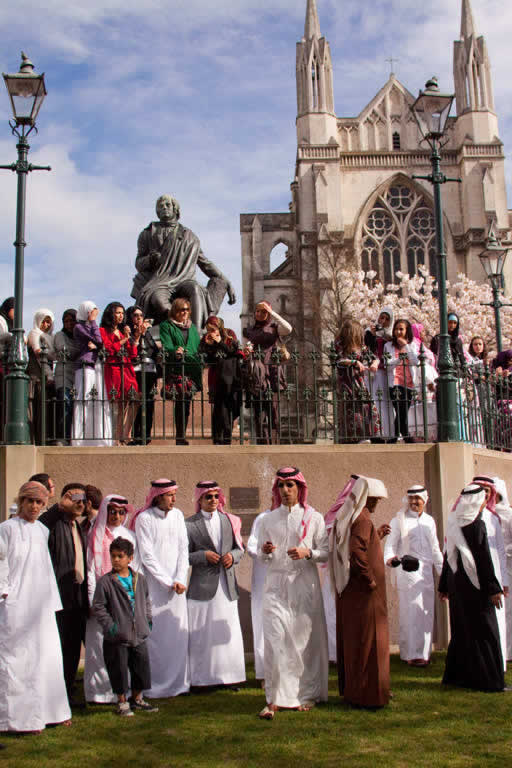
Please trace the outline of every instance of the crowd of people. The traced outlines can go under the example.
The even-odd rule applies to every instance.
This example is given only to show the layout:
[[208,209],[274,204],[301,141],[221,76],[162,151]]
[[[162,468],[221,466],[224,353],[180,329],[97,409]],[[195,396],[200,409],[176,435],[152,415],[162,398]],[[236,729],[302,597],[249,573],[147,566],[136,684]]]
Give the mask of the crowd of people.
[[[168,317],[155,328],[140,306],[125,307],[119,302],[108,303],[98,324],[99,311],[93,301],[85,301],[76,309],[67,309],[62,315],[62,329],[54,334],[54,313],[43,307],[34,314],[33,327],[27,335],[30,416],[33,443],[40,444],[45,430],[45,442],[76,445],[138,445],[151,442],[156,394],[173,401],[175,437],[177,445],[187,445],[186,433],[194,394],[203,389],[203,367],[208,366],[208,397],[211,404],[211,433],[214,444],[231,444],[234,421],[239,417],[245,391],[258,442],[272,442],[272,431],[277,429],[277,414],[273,394],[287,387],[280,361],[286,351],[281,338],[291,333],[292,328],[265,300],[256,306],[253,324],[244,329],[245,344],[240,344],[234,331],[225,327],[222,318],[213,315],[207,318],[204,332],[191,321],[192,308],[189,299],[177,298],[172,302]],[[5,373],[14,315],[14,301],[8,298],[0,309],[0,392]]]
[[[142,508],[136,512],[125,496],[69,481],[54,504],[55,483],[45,473],[35,475],[20,487],[13,516],[0,526],[0,730],[39,733],[49,724],[71,725],[71,709],[77,705],[76,680],[82,646],[85,642],[84,693],[86,702],[115,705],[118,716],[158,712],[155,700],[224,687],[236,692],[246,679],[244,645],[237,603],[239,595],[235,569],[245,552],[240,518],[229,512],[221,484],[204,479],[195,486],[193,508],[186,517],[176,504],[180,486],[172,479],[153,480]],[[444,555],[440,551],[435,521],[426,510],[429,500],[427,488],[417,484],[407,489],[400,509],[390,522],[375,528],[372,515],[389,493],[381,480],[353,474],[324,517],[310,505],[307,480],[297,467],[283,467],[276,472],[270,491],[271,506],[255,518],[246,551],[254,560],[251,602],[256,677],[265,689],[265,703],[258,717],[271,721],[281,709],[307,711],[327,700],[329,659],[337,663],[340,696],[351,706],[374,709],[386,706],[391,698],[386,567],[396,582],[399,597],[400,659],[417,668],[428,666],[432,650],[435,598],[434,568],[439,576],[438,597],[449,602],[451,634],[442,683],[489,692],[504,692],[506,661],[512,657],[512,614],[508,598],[512,563],[512,512],[503,480],[479,475],[459,495],[447,520]]]

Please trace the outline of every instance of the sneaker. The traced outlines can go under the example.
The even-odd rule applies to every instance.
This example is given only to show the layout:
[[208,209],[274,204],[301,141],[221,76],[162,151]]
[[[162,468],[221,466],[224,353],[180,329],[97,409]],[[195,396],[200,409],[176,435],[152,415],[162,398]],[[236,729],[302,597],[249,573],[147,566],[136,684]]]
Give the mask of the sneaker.
[[129,717],[134,716],[134,713],[131,708],[129,702],[122,702],[124,703],[119,703],[116,710],[116,714],[120,716]]
[[154,706],[148,702],[143,699],[142,698],[138,700],[131,697],[130,702],[131,707],[135,710],[142,711],[150,713],[158,712],[159,708]]

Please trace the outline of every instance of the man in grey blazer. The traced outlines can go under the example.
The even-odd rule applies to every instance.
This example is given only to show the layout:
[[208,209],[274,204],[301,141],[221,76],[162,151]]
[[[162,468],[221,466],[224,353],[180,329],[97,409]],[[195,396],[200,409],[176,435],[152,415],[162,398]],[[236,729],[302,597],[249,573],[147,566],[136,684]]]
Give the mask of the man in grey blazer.
[[243,643],[237,603],[239,596],[234,567],[240,560],[244,551],[241,536],[241,520],[225,511],[226,498],[218,483],[211,481],[198,482],[195,493],[196,514],[185,520],[189,539],[189,559],[192,569],[187,595],[189,627],[189,650],[191,685],[195,687],[224,685],[235,687],[245,679],[245,667]]

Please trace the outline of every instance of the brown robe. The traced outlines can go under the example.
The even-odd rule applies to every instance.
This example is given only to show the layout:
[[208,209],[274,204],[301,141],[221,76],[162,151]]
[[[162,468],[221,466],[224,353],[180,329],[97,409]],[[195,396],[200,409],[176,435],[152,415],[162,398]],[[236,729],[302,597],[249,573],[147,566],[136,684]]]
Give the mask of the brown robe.
[[[338,670],[340,694],[351,704],[364,707],[380,707],[388,704],[390,696],[389,639],[384,559],[379,538],[366,507],[352,526],[350,536],[350,575],[348,583],[341,596],[337,596],[337,644]],[[370,582],[375,582],[376,586],[370,590]]]

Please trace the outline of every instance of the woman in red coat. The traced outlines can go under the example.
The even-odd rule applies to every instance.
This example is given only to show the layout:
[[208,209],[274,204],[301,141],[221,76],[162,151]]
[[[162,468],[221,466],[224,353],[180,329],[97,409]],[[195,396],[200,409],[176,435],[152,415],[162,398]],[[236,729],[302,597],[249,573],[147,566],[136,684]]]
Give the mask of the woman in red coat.
[[123,444],[129,440],[132,427],[139,405],[133,398],[131,393],[138,395],[138,386],[132,361],[138,356],[138,342],[134,342],[130,337],[131,333],[129,327],[125,325],[125,309],[119,302],[112,302],[104,310],[101,322],[100,331],[106,355],[104,376],[107,395],[112,404],[112,419],[114,427],[114,436],[119,444]]

